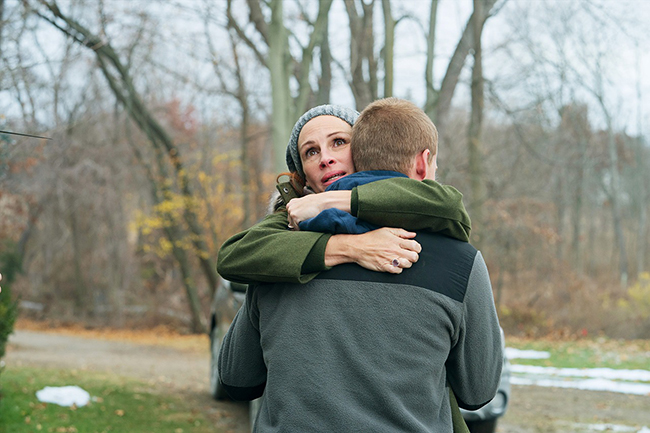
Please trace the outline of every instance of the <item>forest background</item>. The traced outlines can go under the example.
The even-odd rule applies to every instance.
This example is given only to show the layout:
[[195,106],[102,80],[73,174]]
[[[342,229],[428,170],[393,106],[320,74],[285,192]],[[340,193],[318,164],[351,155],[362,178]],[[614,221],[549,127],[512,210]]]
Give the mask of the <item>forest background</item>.
[[[648,133],[650,60],[644,51],[650,37],[646,30],[650,9],[643,1],[563,0],[176,0],[0,0],[0,131],[0,209],[0,270],[4,275],[0,315],[19,305],[20,313],[31,318],[89,326],[146,327],[162,324],[188,332],[205,332],[210,303],[219,279],[214,266],[219,246],[227,238],[264,216],[277,173],[285,171],[284,150],[292,124],[308,108],[328,101],[361,109],[377,98],[395,96],[411,100],[423,108],[440,130],[439,180],[461,190],[473,223],[472,242],[482,250],[489,267],[502,326],[508,334],[604,335],[627,338],[650,338],[650,265],[648,215],[650,188]],[[12,135],[5,132],[27,133],[47,138]]]

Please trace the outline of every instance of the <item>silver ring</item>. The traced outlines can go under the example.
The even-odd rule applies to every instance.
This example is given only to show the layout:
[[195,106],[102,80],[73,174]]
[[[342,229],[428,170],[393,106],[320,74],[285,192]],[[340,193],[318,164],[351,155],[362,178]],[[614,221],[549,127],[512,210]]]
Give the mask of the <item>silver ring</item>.
[[398,267],[399,267],[400,264],[399,259],[395,258],[394,260],[393,258],[392,264],[393,266]]
[[290,229],[293,229],[294,228],[293,225],[289,224],[288,225],[287,227]]

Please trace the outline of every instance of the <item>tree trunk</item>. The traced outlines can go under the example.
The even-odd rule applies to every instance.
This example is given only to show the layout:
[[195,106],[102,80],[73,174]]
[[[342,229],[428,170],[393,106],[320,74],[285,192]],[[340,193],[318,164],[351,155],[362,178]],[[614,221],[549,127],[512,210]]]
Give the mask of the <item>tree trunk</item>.
[[435,111],[438,93],[435,88],[433,72],[434,68],[435,40],[436,24],[437,16],[438,0],[432,0],[429,18],[429,32],[427,36],[427,57],[425,71],[426,99],[424,110],[428,117],[435,121]]
[[382,0],[385,34],[385,42],[383,52],[384,74],[384,91],[383,97],[385,98],[393,96],[393,84],[394,76],[393,71],[394,49],[394,43],[395,21],[392,15],[390,0]]
[[[350,42],[350,67],[352,80],[350,84],[355,101],[356,109],[360,111],[377,98],[377,79],[376,75],[377,63],[374,53],[374,45],[373,18],[374,0],[372,0],[367,4],[361,0],[361,8],[364,15],[359,15],[355,0],[345,0],[346,11],[348,15],[351,35]],[[369,79],[366,80],[366,72]]]
[[565,194],[565,173],[562,172],[555,176],[554,189],[554,194],[556,209],[557,229],[558,241],[556,245],[556,256],[560,259],[564,260],[564,241],[566,229],[567,199],[566,201]]
[[640,204],[638,219],[638,236],[637,259],[637,276],[646,271],[645,263],[647,244],[647,208],[648,202],[645,198]]
[[585,189],[585,172],[587,169],[588,158],[587,157],[587,143],[586,138],[578,138],[578,148],[579,154],[578,158],[579,164],[576,172],[575,193],[573,207],[573,217],[572,244],[571,249],[573,253],[574,261],[577,271],[582,274],[584,271],[584,261],[581,248],[582,224],[583,209]]
[[646,235],[647,227],[647,208],[650,201],[650,194],[648,188],[648,184],[650,178],[647,174],[648,164],[647,152],[645,152],[644,140],[641,131],[643,131],[643,116],[642,112],[643,102],[641,86],[640,49],[637,41],[636,48],[636,61],[637,81],[636,85],[637,97],[637,127],[639,136],[636,141],[635,149],[637,164],[637,168],[636,173],[638,188],[636,195],[639,199],[637,259],[637,276],[641,275],[645,270],[646,265],[645,261],[647,245],[647,239]]
[[[483,152],[481,138],[484,98],[482,63],[482,51],[481,38],[483,26],[483,20],[473,20],[473,28],[474,63],[472,71],[471,94],[471,111],[468,135],[469,147],[469,165],[472,196],[472,203],[470,207],[472,211],[473,227],[481,229],[483,224],[483,203],[486,197],[482,168]],[[474,0],[474,15],[479,16],[483,15],[484,0]],[[480,245],[480,237],[476,237],[475,244]]]
[[4,10],[5,0],[0,0],[0,58],[2,58],[3,39],[4,19]]
[[332,67],[331,69],[332,58],[329,41],[328,19],[324,26],[322,39],[320,45],[320,60],[321,74],[318,81],[319,86],[317,92],[316,105],[321,105],[330,103],[330,98],[332,82]]
[[637,137],[635,146],[636,162],[636,176],[637,190],[634,194],[638,201],[638,213],[637,218],[638,222],[637,241],[637,265],[636,263],[637,276],[646,271],[647,228],[647,209],[649,202],[650,195],[648,189],[648,183],[650,179],[647,174],[648,166],[647,150],[644,145],[644,141],[642,137]]
[[245,227],[250,227],[255,222],[256,207],[254,202],[255,198],[251,192],[251,187],[254,183],[254,173],[251,166],[251,161],[249,155],[249,147],[248,143],[250,116],[247,87],[240,64],[238,50],[232,33],[230,33],[230,39],[232,52],[234,61],[237,84],[236,98],[239,103],[241,110],[240,137],[240,169],[243,194],[244,214],[244,218],[243,223]]
[[167,217],[172,219],[168,221],[164,229],[168,238],[173,245],[172,250],[173,255],[180,268],[183,286],[185,289],[191,315],[191,330],[195,333],[209,333],[201,310],[201,304],[196,286],[192,277],[191,267],[187,255],[186,250],[177,246],[180,242],[182,235],[173,221],[173,217]]
[[[319,11],[307,46],[302,49],[302,57],[300,63],[299,72],[295,74],[298,81],[298,94],[293,103],[295,119],[291,119],[291,128],[293,123],[299,116],[310,108],[309,101],[313,95],[311,87],[309,83],[309,77],[313,56],[313,52],[316,46],[319,46],[324,35],[328,24],[328,14],[333,0],[321,0],[319,3]],[[288,68],[291,64],[292,59],[288,58]]]
[[283,22],[283,0],[272,0],[270,4],[271,8],[271,19],[269,27],[269,53],[268,60],[271,83],[272,109],[272,137],[274,153],[274,171],[279,172],[286,168],[285,154],[286,144],[290,136],[294,116],[289,85],[290,72],[288,68],[289,64],[288,41],[287,31]]
[[84,279],[82,269],[82,260],[81,243],[77,221],[74,206],[71,206],[69,215],[70,221],[70,227],[73,250],[74,272],[74,315],[80,317],[87,317],[87,312],[86,306],[88,299],[87,288]]
[[612,121],[608,113],[606,113],[608,132],[607,131],[610,172],[610,185],[609,196],[612,206],[612,213],[615,236],[619,251],[619,269],[620,283],[622,288],[627,287],[628,275],[628,263],[625,239],[622,226],[622,217],[619,198],[620,196],[620,175],[618,167],[618,157],[615,138],[614,135]]
[[[181,272],[183,287],[185,291],[191,316],[191,326],[192,332],[201,333],[205,333],[209,332],[205,323],[198,296],[198,292],[191,275],[190,265],[185,250],[177,246],[181,243],[181,230],[173,215],[168,212],[164,212],[161,216],[163,220],[163,230],[172,247],[172,254]],[[148,180],[152,199],[156,205],[161,204],[165,199],[170,197],[171,192],[167,184],[157,182],[153,169],[145,162],[143,157],[135,144],[130,138],[128,125],[126,129],[127,135],[127,139],[140,165],[144,170]],[[164,179],[168,178],[166,164],[161,152],[156,151],[158,171],[160,172],[160,177]]]

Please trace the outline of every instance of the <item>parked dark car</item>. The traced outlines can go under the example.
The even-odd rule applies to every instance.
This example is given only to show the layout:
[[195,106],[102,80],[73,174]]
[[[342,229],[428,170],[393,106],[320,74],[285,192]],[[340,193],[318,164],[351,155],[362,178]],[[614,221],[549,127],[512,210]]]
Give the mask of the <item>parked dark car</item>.
[[[210,388],[212,396],[218,400],[229,399],[219,380],[217,362],[220,348],[224,337],[236,313],[244,301],[246,285],[231,282],[222,279],[214,297],[211,310],[210,331],[211,357],[210,380]],[[477,411],[468,411],[460,409],[471,433],[491,433],[495,432],[498,418],[505,414],[509,402],[510,390],[510,367],[504,351],[504,365],[499,388],[496,397],[489,403]],[[259,399],[251,402],[249,413],[252,427],[259,405]],[[505,339],[502,331],[502,340],[505,349]]]

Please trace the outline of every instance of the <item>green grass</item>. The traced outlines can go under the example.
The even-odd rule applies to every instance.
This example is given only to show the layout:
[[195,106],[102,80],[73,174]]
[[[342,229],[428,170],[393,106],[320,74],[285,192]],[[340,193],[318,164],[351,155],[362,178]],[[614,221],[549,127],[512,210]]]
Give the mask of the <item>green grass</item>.
[[[63,433],[95,433],[114,432],[137,433],[142,432],[199,433],[216,432],[215,428],[209,420],[188,401],[181,396],[164,394],[145,382],[141,382],[100,373],[16,367],[5,368],[0,375],[0,431],[4,433],[42,432]],[[63,407],[53,404],[40,403],[34,393],[46,386],[65,386],[77,385],[89,392],[93,401],[88,405],[78,408]]]
[[547,351],[552,356],[548,359],[537,359],[533,360],[519,359],[510,360],[512,363],[525,365],[550,366],[564,368],[602,368],[625,369],[639,369],[650,370],[650,341],[626,341],[603,338],[569,341],[525,340],[512,338],[507,340],[507,346],[523,350],[530,350]]

